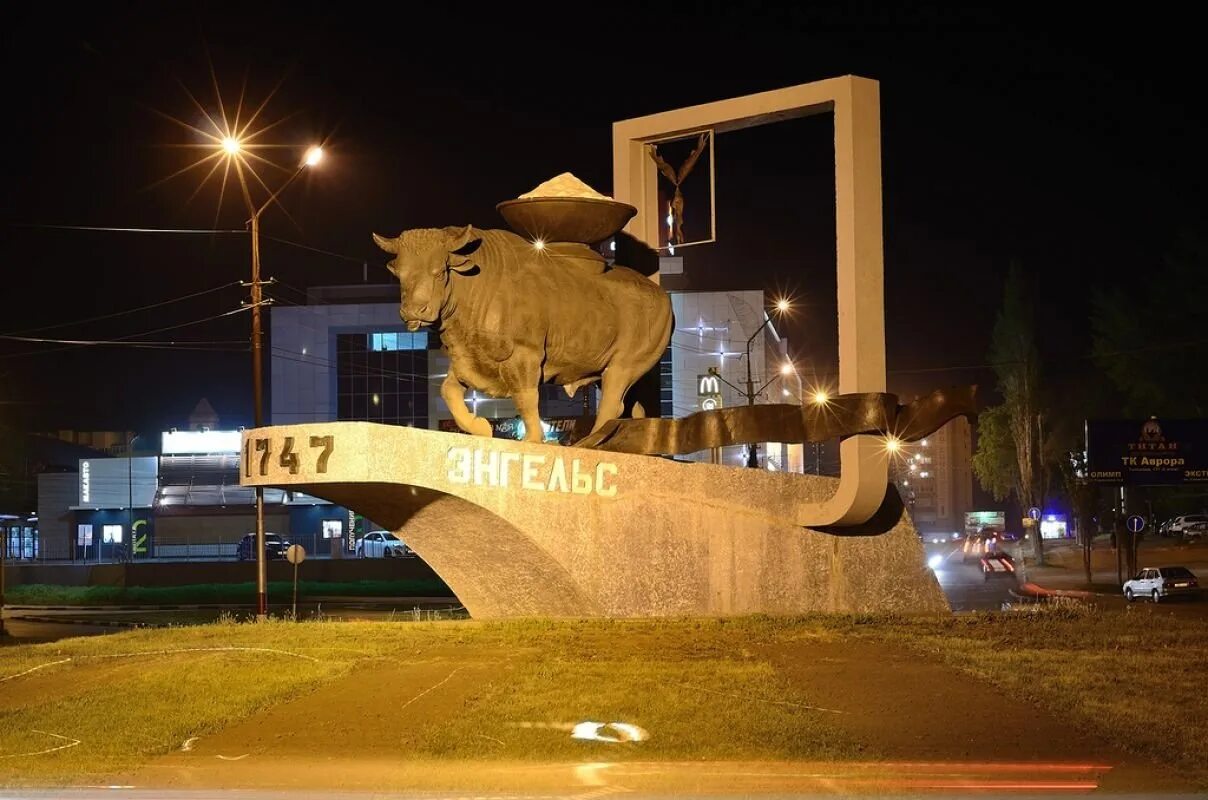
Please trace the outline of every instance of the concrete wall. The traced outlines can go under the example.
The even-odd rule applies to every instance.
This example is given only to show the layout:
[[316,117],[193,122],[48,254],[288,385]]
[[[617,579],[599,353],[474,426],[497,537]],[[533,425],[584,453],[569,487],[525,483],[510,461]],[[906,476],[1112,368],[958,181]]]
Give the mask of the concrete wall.
[[247,483],[296,488],[356,510],[396,531],[446,581],[474,617],[718,615],[752,613],[935,611],[948,609],[935,577],[925,565],[922,545],[895,492],[885,486],[881,511],[864,525],[833,530],[806,529],[797,522],[838,489],[837,479],[713,465],[365,423],[334,423],[246,431],[247,437],[334,436],[334,448],[320,473],[316,455],[304,453],[296,475],[274,464]]
[[74,536],[73,515],[69,507],[76,504],[78,496],[78,475],[74,473],[43,473],[38,476],[38,504],[40,553],[43,558],[71,558],[74,546]]

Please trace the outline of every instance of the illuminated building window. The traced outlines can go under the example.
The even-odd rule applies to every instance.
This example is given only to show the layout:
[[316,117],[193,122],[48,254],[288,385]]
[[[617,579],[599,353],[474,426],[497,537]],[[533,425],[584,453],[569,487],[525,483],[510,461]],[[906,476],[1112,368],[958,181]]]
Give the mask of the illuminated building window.
[[121,543],[123,539],[123,527],[120,525],[104,525],[102,528],[102,541],[105,543]]
[[368,348],[370,351],[381,352],[411,350],[427,350],[428,345],[426,332],[376,332],[366,334]]
[[375,333],[337,334],[336,341],[337,418],[341,420],[364,421],[420,427],[426,427],[428,420],[428,362],[427,337],[425,333]]
[[672,349],[670,345],[665,351],[659,362],[660,398],[660,415],[665,418],[674,417],[673,380]]

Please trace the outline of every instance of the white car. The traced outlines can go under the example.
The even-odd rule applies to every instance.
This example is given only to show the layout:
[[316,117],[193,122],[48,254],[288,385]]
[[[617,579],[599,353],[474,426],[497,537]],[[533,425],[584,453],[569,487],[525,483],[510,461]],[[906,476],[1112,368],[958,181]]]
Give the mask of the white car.
[[1199,591],[1198,579],[1187,567],[1173,566],[1172,567],[1146,568],[1140,570],[1136,577],[1126,582],[1123,587],[1125,597],[1129,603],[1137,598],[1148,599],[1155,603],[1173,596],[1197,596]]
[[386,531],[376,531],[368,534],[358,541],[356,551],[358,557],[371,558],[378,558],[409,557],[413,554],[410,548],[400,539],[390,532]]
[[1202,514],[1191,514],[1177,517],[1169,523],[1167,530],[1170,536],[1182,536],[1193,524],[1208,522],[1208,515]]

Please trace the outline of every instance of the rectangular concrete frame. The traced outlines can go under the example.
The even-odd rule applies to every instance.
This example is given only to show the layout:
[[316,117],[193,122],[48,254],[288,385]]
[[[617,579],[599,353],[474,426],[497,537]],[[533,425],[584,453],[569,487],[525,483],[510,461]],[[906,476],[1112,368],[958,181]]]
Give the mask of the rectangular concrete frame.
[[[839,386],[840,393],[884,392],[886,387],[879,100],[879,83],[851,75],[619,121],[613,124],[614,198],[637,207],[638,213],[625,230],[653,247],[658,244],[657,169],[644,150],[645,142],[709,127],[719,133],[832,111],[834,118],[836,184]],[[858,525],[867,521],[883,502],[888,483],[888,462],[883,443],[876,437],[862,436],[845,439],[840,448],[841,473],[837,491],[827,501],[806,507],[797,523],[808,527]]]

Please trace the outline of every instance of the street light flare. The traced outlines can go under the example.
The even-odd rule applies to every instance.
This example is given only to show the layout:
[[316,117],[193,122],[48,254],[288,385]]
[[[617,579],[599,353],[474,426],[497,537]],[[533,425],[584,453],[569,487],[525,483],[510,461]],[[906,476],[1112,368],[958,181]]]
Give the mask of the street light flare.
[[793,370],[792,363],[786,362],[780,367],[780,374],[786,376],[790,375]]
[[824,390],[817,390],[813,396],[813,402],[818,405],[825,405],[829,400],[828,393]]
[[782,298],[776,301],[776,308],[779,312],[783,313],[788,311],[791,307],[790,301],[786,298]]
[[227,136],[222,139],[221,145],[223,150],[230,156],[235,156],[239,154],[242,148],[239,139],[232,136]]
[[304,160],[304,165],[312,167],[320,163],[324,156],[324,152],[322,147],[316,145],[307,150]]
[[895,436],[890,435],[885,437],[884,444],[885,450],[892,455],[898,453],[902,447],[902,441]]

